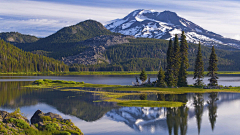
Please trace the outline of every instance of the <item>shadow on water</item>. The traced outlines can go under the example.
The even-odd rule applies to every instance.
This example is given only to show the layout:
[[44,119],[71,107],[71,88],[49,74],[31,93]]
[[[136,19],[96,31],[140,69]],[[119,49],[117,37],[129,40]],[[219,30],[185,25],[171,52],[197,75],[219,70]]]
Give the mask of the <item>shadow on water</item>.
[[65,91],[61,91],[50,89],[45,89],[35,90],[27,88],[20,87],[29,84],[29,81],[28,83],[20,82],[1,82],[0,95],[0,104],[2,108],[14,109],[18,107],[22,107],[34,105],[41,103],[45,103],[54,107],[61,112],[65,114],[69,114],[77,117],[83,120],[88,121],[95,121],[101,118],[104,114],[112,109],[117,107],[115,103],[103,102],[93,102],[99,99],[99,96],[90,93],[78,92]]

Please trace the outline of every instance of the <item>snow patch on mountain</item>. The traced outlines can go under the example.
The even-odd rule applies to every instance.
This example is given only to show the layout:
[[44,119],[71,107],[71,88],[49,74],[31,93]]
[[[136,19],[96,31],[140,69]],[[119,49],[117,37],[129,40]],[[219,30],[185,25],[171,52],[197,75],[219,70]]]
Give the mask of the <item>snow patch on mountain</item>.
[[214,46],[225,45],[230,46],[236,48],[240,48],[240,41],[228,38],[226,38],[218,34],[209,31],[204,29],[197,25],[181,17],[179,17],[176,13],[169,11],[159,12],[152,10],[148,10],[140,9],[134,11],[122,19],[117,19],[104,26],[108,29],[113,32],[122,33],[120,34],[128,35],[132,35],[136,37],[142,37],[162,39],[167,39],[174,38],[176,33],[180,38],[181,31],[185,31],[185,33],[187,37],[187,41],[193,43],[199,43],[199,41],[204,45],[209,46],[216,45]]

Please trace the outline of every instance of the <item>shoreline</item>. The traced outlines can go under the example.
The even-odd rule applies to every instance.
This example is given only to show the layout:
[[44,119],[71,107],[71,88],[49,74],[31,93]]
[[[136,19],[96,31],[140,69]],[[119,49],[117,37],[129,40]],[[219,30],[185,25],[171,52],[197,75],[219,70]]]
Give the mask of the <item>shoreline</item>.
[[[0,72],[0,75],[30,75],[28,76],[35,75],[57,75],[61,76],[68,75],[138,75],[142,72],[140,71],[83,71],[81,72],[16,72],[12,72],[4,73]],[[218,71],[217,73],[220,75],[240,75],[240,71]],[[149,75],[157,75],[158,71],[147,71],[145,72]],[[188,75],[193,75],[194,71],[187,71]],[[205,71],[204,74],[205,76],[207,73],[207,71]]]

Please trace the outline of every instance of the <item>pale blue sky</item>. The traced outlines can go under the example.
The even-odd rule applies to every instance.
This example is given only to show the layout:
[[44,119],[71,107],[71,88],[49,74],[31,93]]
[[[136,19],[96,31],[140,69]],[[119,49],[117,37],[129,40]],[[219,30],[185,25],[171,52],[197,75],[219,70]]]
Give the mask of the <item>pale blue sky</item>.
[[180,16],[199,25],[208,30],[227,37],[240,39],[240,28],[239,24],[240,20],[240,2],[235,0],[222,1],[218,0],[167,0],[169,1],[163,0],[0,0],[0,31],[5,32],[16,31],[21,33],[35,35],[39,37],[44,37],[52,34],[63,27],[75,24],[88,19],[96,20],[104,24],[108,21],[126,16],[129,13],[137,9],[152,9],[161,12],[165,10],[169,10],[175,12]]

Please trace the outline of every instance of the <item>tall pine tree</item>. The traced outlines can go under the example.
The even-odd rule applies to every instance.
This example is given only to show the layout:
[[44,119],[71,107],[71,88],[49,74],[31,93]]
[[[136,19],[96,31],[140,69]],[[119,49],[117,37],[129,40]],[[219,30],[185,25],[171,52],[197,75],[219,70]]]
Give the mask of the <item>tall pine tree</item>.
[[181,63],[180,50],[179,42],[178,41],[178,37],[176,33],[174,40],[174,49],[173,47],[174,57],[173,69],[174,75],[173,74],[174,78],[174,85],[177,86],[179,71]]
[[158,79],[157,82],[157,87],[160,87],[165,88],[166,86],[165,79],[164,81],[165,77],[164,72],[162,68],[163,67],[161,67],[158,73],[158,77],[157,75]]
[[181,64],[179,72],[178,81],[177,85],[181,87],[187,87],[188,86],[187,83],[187,77],[186,66],[185,68],[184,64],[185,66],[184,61],[182,61]]
[[173,67],[174,57],[173,52],[172,41],[170,38],[169,42],[169,46],[167,52],[167,66],[165,74],[165,80],[167,84],[167,86],[171,87],[174,86],[174,78],[173,74],[174,76]]
[[178,86],[183,87],[185,86],[186,88],[187,84],[187,73],[186,69],[187,70],[189,66],[188,59],[188,46],[185,34],[184,35],[184,31],[183,30],[181,36],[180,49],[181,61],[181,65],[179,70],[178,81]]
[[201,45],[199,41],[199,46],[197,55],[195,63],[194,72],[194,78],[192,79],[197,79],[195,84],[193,85],[198,86],[202,86],[203,84],[202,79],[204,76],[204,67],[203,63],[201,49]]
[[184,61],[184,64],[187,70],[189,68],[188,53],[188,44],[186,38],[185,33],[186,32],[182,31],[180,45],[180,51],[181,57],[181,61]]
[[209,71],[207,75],[210,77],[209,82],[210,80],[209,86],[216,86],[218,85],[217,78],[218,80],[217,74],[218,73],[216,73],[218,69],[217,67],[217,63],[218,59],[217,61],[217,56],[215,52],[214,46],[213,45],[212,50],[209,60],[209,64],[208,71]]

